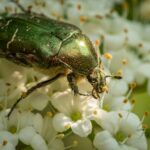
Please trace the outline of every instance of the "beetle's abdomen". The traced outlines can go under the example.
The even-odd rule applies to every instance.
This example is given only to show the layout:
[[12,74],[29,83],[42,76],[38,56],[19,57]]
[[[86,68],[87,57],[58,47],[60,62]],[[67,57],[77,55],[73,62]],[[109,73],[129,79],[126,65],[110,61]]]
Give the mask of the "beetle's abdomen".
[[64,23],[35,14],[28,15],[24,14],[19,14],[0,20],[0,57],[4,57],[16,63],[18,63],[27,66],[34,66],[38,67],[45,68],[49,67],[52,64],[49,64],[49,59],[50,59],[57,54],[63,41],[73,35],[73,34],[81,32],[77,27],[70,24]]
[[63,41],[68,38],[74,34],[79,33],[81,33],[81,30],[77,27],[74,25],[67,23],[63,22],[48,18],[44,16],[36,14],[27,15],[25,14],[16,14],[12,17],[15,18],[19,18],[25,22],[28,22],[39,26],[49,32],[54,36],[58,37],[61,41]]
[[50,57],[55,55],[58,51],[62,42],[62,41],[55,36],[51,35],[51,33],[37,25],[31,23],[18,18],[8,18],[6,19],[0,20],[0,56],[8,59],[17,63],[23,64],[24,65],[31,66],[35,65],[41,67],[47,67],[48,63],[47,65],[48,60]]

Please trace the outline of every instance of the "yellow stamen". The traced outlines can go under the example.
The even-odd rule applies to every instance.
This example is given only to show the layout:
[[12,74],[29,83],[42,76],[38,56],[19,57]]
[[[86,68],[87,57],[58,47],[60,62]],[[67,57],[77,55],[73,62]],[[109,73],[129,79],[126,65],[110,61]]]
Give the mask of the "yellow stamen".
[[118,116],[121,118],[123,118],[123,115],[120,113],[118,113]]
[[134,83],[129,84],[129,86],[132,90],[133,89],[137,86],[136,82],[132,82]]
[[53,115],[53,113],[49,111],[48,113],[47,111],[47,116],[50,117],[54,116]]
[[143,47],[143,43],[140,43],[139,42],[138,47],[142,48]]
[[97,115],[98,113],[95,109],[93,112],[94,115]]
[[149,112],[144,112],[145,117],[149,116]]
[[85,16],[80,16],[80,22],[83,23],[87,22],[88,20],[89,19]]
[[77,9],[80,10],[81,10],[82,6],[81,8],[81,4],[77,4]]
[[127,103],[129,100],[128,99],[124,99],[123,103]]
[[105,53],[104,56],[106,59],[111,60],[112,59],[112,55],[109,53]]
[[2,145],[4,146],[9,142],[7,140],[3,140],[3,141]]
[[104,17],[98,14],[97,15],[96,13],[95,18],[100,19],[102,19]]
[[132,99],[131,102],[133,104],[135,104],[136,100]]
[[124,32],[127,33],[128,33],[128,29],[126,28],[124,28]]
[[61,134],[57,134],[57,138],[62,139],[63,139],[65,135],[62,133]]
[[122,64],[125,65],[128,63],[127,59],[122,59]]
[[100,40],[98,39],[96,40],[95,41],[95,45],[98,46],[100,45]]
[[142,124],[142,128],[145,130],[149,128],[148,124]]
[[71,127],[70,124],[68,124],[64,126],[66,128],[64,129],[69,129]]
[[116,74],[118,76],[123,76],[123,71],[122,70],[118,70]]
[[103,92],[108,92],[108,87],[107,86],[103,86],[102,89]]

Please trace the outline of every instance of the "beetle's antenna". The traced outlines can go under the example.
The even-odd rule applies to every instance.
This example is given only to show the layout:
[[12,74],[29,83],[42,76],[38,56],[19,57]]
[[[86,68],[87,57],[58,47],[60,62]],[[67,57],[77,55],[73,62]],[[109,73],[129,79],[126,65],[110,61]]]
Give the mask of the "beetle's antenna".
[[105,79],[108,78],[121,79],[122,79],[122,76],[116,75],[107,75],[106,74]]

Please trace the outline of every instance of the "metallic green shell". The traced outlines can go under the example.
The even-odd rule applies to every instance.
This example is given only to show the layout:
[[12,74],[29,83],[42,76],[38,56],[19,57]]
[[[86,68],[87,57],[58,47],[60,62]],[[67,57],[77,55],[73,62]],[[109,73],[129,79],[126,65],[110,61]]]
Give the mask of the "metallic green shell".
[[0,57],[3,57],[18,64],[26,66],[33,67],[37,69],[42,69],[46,71],[58,68],[64,69],[64,67],[71,69],[75,73],[87,76],[97,65],[97,56],[92,44],[90,40],[84,35],[82,33],[80,29],[73,25],[47,18],[43,16],[35,14],[17,14],[10,17],[5,18],[0,20]]
[[75,34],[73,35],[62,43],[62,47],[61,47],[57,57],[64,63],[68,65],[69,69],[70,67],[72,71],[77,73],[79,74],[88,75],[98,64],[97,65],[98,60],[97,59],[97,55],[95,50],[91,42],[85,35],[81,34]]
[[0,20],[0,57],[3,57],[8,59],[16,63],[18,63],[27,66],[34,66],[38,67],[45,68],[49,67],[49,59],[57,54],[60,48],[63,41],[64,40],[68,38],[72,35],[76,33],[80,33],[82,31],[75,26],[69,24],[46,18],[46,17],[35,14],[30,15],[24,14],[18,14],[13,16],[5,18]]

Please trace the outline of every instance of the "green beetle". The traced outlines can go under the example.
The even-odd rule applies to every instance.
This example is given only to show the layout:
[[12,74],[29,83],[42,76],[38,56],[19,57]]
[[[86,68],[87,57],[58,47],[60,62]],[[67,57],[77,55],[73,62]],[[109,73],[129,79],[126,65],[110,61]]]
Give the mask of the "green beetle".
[[20,65],[28,67],[32,67],[37,70],[45,74],[52,76],[52,78],[48,80],[42,82],[31,88],[18,99],[9,112],[8,118],[19,101],[27,96],[36,89],[51,83],[61,76],[67,76],[68,81],[71,88],[75,94],[81,94],[78,89],[77,83],[78,79],[82,78],[86,78],[93,87],[92,94],[95,98],[99,98],[99,94],[103,92],[103,87],[106,86],[106,77],[101,71],[98,64],[98,56],[90,40],[83,34],[79,28],[73,25],[48,18],[42,15],[34,14],[16,14],[9,17],[6,17],[0,20],[0,56]]
[[79,93],[77,87],[75,83],[80,77],[87,77],[88,81],[93,84],[95,90],[100,93],[99,89],[103,83],[99,84],[98,76],[93,79],[93,74],[94,70],[98,65],[98,58],[95,50],[90,40],[83,34],[79,28],[73,25],[66,23],[47,18],[45,16],[41,16],[36,14],[17,14],[10,17],[5,18],[0,20],[0,57],[3,57],[18,64],[23,65],[27,67],[32,67],[46,74],[53,76],[60,74],[67,75],[68,80],[72,89],[75,93]]

